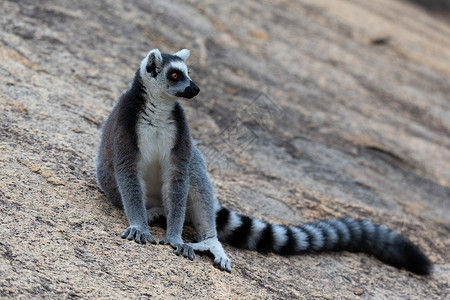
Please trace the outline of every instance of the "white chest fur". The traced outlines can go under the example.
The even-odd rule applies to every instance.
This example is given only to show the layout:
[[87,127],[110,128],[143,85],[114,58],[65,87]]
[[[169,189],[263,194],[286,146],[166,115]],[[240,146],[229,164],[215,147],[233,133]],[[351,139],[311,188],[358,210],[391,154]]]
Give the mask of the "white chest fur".
[[137,125],[138,146],[140,153],[140,159],[138,163],[138,172],[142,189],[147,203],[147,207],[160,206],[162,184],[167,179],[163,177],[171,167],[170,154],[175,142],[176,134],[175,122],[171,118],[172,106],[159,105],[158,108],[148,105],[139,117]]

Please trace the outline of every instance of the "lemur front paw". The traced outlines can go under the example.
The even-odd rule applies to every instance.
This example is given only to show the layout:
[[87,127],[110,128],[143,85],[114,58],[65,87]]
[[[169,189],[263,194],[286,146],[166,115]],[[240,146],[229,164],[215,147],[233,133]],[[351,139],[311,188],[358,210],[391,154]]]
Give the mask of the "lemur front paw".
[[180,244],[182,245],[178,245],[176,249],[176,255],[180,256],[178,255],[182,254],[185,258],[189,258],[192,261],[195,257],[195,252],[193,248],[187,244]]
[[134,239],[136,243],[146,244],[147,240],[151,242],[152,244],[156,244],[156,241],[150,233],[148,227],[140,226],[135,226],[131,225],[122,233],[121,237],[124,239],[132,240]]
[[167,237],[158,243],[166,245],[171,245],[176,251],[175,250],[176,255],[178,255],[182,254],[183,256],[192,260],[195,258],[195,254],[194,249],[193,247],[187,244],[183,243],[182,239],[180,238],[175,238]]

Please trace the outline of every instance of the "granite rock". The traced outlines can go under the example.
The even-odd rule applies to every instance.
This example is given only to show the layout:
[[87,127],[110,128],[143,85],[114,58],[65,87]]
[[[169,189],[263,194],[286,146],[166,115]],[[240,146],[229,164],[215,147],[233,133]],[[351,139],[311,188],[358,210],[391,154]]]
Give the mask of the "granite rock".
[[[0,298],[23,299],[37,298],[212,299],[444,299],[449,296],[450,266],[450,31],[449,23],[407,2],[387,0],[226,1],[101,0],[97,1],[4,0],[0,2],[0,112]],[[124,213],[111,205],[97,187],[93,163],[100,138],[102,125],[145,54],[154,47],[166,53],[191,48],[191,76],[202,89],[197,98],[183,102],[194,137],[205,154],[220,204],[242,213],[278,223],[295,223],[348,216],[367,218],[395,229],[419,245],[434,263],[433,273],[425,278],[390,267],[367,255],[345,252],[285,257],[224,247],[232,261],[232,274],[217,270],[208,256],[199,254],[193,262],[176,256],[170,246],[140,245],[119,238],[127,223]],[[163,239],[165,230],[156,226],[150,230],[156,239]],[[183,239],[194,240],[194,233],[187,227]]]

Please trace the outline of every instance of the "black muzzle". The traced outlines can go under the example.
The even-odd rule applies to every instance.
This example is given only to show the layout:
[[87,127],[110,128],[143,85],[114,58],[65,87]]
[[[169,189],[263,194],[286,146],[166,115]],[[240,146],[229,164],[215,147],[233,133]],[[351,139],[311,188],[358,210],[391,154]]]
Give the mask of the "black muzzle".
[[191,80],[189,86],[185,88],[186,89],[182,92],[178,92],[176,95],[176,96],[190,99],[196,96],[200,91],[199,87]]

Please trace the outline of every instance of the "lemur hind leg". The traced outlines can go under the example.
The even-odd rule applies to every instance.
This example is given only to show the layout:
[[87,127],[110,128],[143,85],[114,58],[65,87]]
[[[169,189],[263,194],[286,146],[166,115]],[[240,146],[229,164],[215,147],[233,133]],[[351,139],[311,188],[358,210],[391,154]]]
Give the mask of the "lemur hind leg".
[[152,225],[165,218],[165,216],[164,209],[161,207],[153,207],[149,209],[147,209],[148,222],[151,226]]
[[[214,262],[221,270],[225,270],[231,272],[230,261],[217,237],[216,222],[216,206],[218,206],[214,198],[214,192],[212,184],[207,175],[206,166],[198,149],[193,146],[193,150],[190,165],[190,187],[187,206],[187,218],[195,229],[197,236],[197,243],[187,243],[185,247],[191,247],[194,251],[209,252],[214,256]],[[194,254],[190,250],[182,246],[177,248],[176,253],[192,259]]]
[[[188,243],[184,245],[191,247],[194,251],[205,252],[210,252],[214,257],[214,264],[218,266],[222,270],[226,270],[227,272],[231,272],[231,261],[226,255],[222,245],[218,239],[216,237],[212,238],[209,238],[199,242],[195,243]],[[183,256],[186,256],[184,252],[190,250],[188,249],[185,250],[183,246],[177,248],[176,252],[177,256],[183,252]]]

